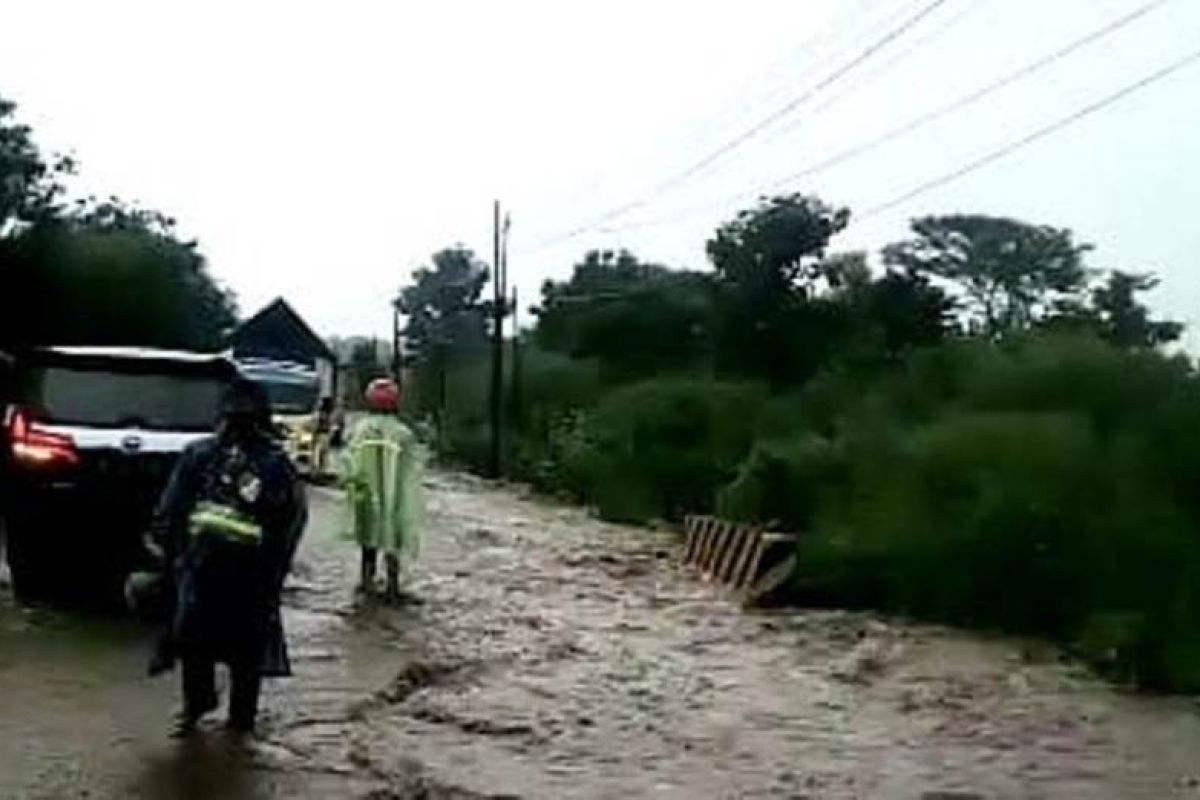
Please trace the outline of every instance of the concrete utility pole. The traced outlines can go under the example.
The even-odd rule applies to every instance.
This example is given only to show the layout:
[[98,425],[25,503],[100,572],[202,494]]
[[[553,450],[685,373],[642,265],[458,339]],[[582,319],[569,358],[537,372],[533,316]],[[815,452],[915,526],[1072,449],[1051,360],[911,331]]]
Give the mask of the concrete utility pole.
[[490,388],[490,412],[491,432],[489,472],[494,479],[501,476],[502,441],[501,437],[503,374],[503,322],[506,293],[500,201],[496,200],[493,209],[493,292],[492,369]]

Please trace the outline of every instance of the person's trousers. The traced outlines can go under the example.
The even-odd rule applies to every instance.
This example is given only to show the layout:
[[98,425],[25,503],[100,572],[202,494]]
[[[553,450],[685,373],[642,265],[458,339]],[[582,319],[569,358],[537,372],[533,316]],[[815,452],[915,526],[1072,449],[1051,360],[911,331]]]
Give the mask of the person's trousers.
[[[183,658],[182,676],[185,714],[197,719],[204,714],[216,708],[218,701],[215,684],[215,663],[213,659],[191,656]],[[228,719],[231,727],[250,731],[255,725],[261,684],[261,676],[258,669],[235,665],[230,667],[231,683]]]

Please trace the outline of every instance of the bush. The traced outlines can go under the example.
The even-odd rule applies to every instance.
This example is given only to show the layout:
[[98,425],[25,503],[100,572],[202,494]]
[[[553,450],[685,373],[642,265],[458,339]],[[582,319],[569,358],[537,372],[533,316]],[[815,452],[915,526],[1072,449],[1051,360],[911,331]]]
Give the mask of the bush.
[[723,505],[740,515],[781,516],[799,528],[815,527],[819,533],[801,548],[796,590],[802,599],[855,606],[868,605],[956,624],[1051,636],[1071,644],[1094,664],[1149,687],[1190,690],[1200,688],[1200,511],[1191,486],[1200,464],[1200,407],[1196,375],[1182,362],[1149,353],[1127,353],[1090,341],[1039,339],[1016,346],[956,345],[915,358],[903,371],[855,397],[845,396],[831,437],[799,436],[786,446],[759,445],[721,496]]
[[808,531],[813,528],[825,494],[844,482],[845,459],[840,447],[829,439],[813,434],[802,434],[789,440],[762,442],[756,445],[748,458],[741,466],[736,479],[719,491],[717,502],[718,513],[723,517],[735,520],[760,523],[773,527],[795,531]]
[[619,388],[604,396],[589,416],[582,437],[586,444],[576,449],[563,467],[578,478],[581,494],[607,518],[644,521],[656,517],[677,519],[686,513],[712,511],[717,488],[731,480],[755,439],[757,420],[766,401],[765,391],[757,385],[684,378],[663,378]]

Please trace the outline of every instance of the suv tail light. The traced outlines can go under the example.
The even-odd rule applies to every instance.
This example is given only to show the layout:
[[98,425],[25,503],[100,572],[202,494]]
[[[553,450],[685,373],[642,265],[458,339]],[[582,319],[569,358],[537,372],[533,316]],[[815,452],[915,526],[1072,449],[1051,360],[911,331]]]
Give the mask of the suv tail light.
[[76,466],[79,462],[79,457],[73,440],[67,436],[39,429],[22,410],[16,409],[9,412],[7,425],[12,455],[17,463],[34,466]]

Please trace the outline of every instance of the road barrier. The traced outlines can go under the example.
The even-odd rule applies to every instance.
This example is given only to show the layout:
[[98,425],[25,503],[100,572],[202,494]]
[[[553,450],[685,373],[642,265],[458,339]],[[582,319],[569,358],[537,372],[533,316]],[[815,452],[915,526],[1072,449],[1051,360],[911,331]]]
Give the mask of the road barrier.
[[685,566],[698,570],[704,581],[716,583],[728,589],[745,605],[758,607],[778,604],[783,601],[787,584],[796,567],[796,535],[766,531],[761,527],[719,519],[714,517],[697,515],[685,517],[685,544],[682,559]]

